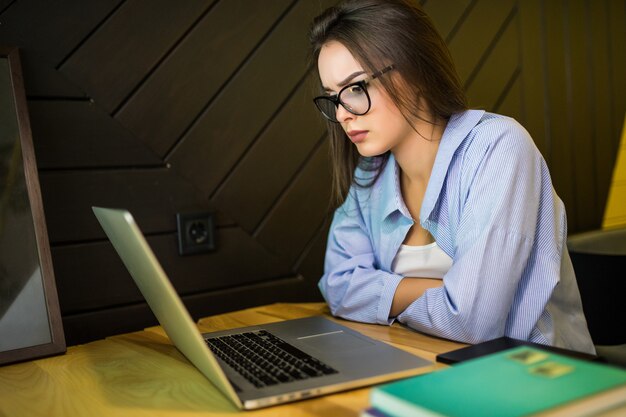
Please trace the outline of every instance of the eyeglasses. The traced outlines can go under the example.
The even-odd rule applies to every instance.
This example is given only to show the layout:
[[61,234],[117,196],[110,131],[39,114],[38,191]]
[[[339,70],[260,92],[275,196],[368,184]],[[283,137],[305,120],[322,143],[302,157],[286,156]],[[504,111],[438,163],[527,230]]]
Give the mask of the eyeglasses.
[[392,64],[372,74],[364,80],[349,84],[341,89],[338,94],[329,96],[327,95],[317,97],[313,100],[316,106],[325,117],[332,122],[339,123],[336,116],[339,104],[349,112],[355,115],[364,115],[370,110],[371,104],[371,100],[367,90],[367,86],[371,81],[393,69],[394,65]]

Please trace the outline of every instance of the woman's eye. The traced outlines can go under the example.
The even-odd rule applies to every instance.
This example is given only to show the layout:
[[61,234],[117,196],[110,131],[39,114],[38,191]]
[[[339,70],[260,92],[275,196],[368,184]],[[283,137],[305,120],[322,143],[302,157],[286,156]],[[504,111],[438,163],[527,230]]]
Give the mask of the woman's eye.
[[359,85],[353,85],[348,88],[349,93],[354,94],[359,94],[363,93],[363,88]]

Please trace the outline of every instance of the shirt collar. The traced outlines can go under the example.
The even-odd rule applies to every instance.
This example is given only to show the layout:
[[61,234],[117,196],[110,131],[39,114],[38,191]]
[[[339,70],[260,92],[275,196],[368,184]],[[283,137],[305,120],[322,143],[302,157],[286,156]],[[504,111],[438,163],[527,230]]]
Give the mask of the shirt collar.
[[475,126],[479,123],[485,112],[484,110],[469,110],[464,112],[452,115],[449,120],[441,140],[433,168],[424,198],[420,212],[420,219],[424,220],[429,217],[438,199],[453,156],[461,144]]
[[409,218],[411,217],[403,201],[400,184],[399,168],[393,155],[389,153],[389,157],[387,163],[381,176],[381,190],[382,212],[383,218],[385,218],[395,211],[399,211],[404,215]]

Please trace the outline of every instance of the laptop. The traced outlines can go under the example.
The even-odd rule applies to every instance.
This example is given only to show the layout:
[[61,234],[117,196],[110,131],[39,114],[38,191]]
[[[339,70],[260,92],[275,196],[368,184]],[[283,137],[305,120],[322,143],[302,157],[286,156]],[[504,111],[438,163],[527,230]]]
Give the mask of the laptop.
[[240,409],[255,409],[355,388],[381,383],[422,373],[431,362],[381,342],[320,316],[201,334],[169,280],[130,213],[126,210],[93,207],[94,212],[105,232],[161,325],[178,350],[228,398]]

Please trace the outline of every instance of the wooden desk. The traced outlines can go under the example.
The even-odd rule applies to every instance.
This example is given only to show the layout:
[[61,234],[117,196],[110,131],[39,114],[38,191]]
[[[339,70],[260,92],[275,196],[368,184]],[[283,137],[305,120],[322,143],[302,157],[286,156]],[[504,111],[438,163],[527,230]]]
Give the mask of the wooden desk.
[[[0,417],[80,417],[203,416],[229,416],[239,412],[217,389],[186,360],[170,342],[159,326],[144,331],[116,336],[79,346],[70,347],[65,355],[18,364],[0,367]],[[320,416],[329,417],[356,416],[368,406],[369,389],[360,389],[259,410],[240,412],[247,416],[307,417]],[[319,303],[303,304],[274,304],[201,319],[198,327],[204,332],[265,323],[320,314],[329,316],[326,305]],[[339,320],[344,324],[369,336],[384,341],[434,362],[436,354],[459,348],[465,345],[414,332],[397,325],[389,327],[356,323]],[[626,404],[600,414],[604,417],[626,416]],[[559,412],[546,412],[542,417],[570,417],[572,409]],[[446,366],[434,363],[430,370]]]
[[[0,368],[0,417],[59,416],[95,417],[100,416],[220,416],[231,415],[238,412],[174,347],[159,326],[139,332],[121,335],[83,345],[70,347],[65,355],[7,366]],[[262,416],[322,416],[326,417],[357,416],[368,404],[369,389],[360,389],[255,411],[242,412],[251,417]],[[329,315],[326,305],[320,303],[303,304],[274,304],[206,318],[199,321],[199,329],[204,332],[265,323],[320,314]],[[390,327],[354,323],[341,320],[341,323],[379,340],[383,340],[434,362],[436,354],[458,348],[464,345],[413,332],[396,325]],[[433,369],[444,365],[434,364]]]

